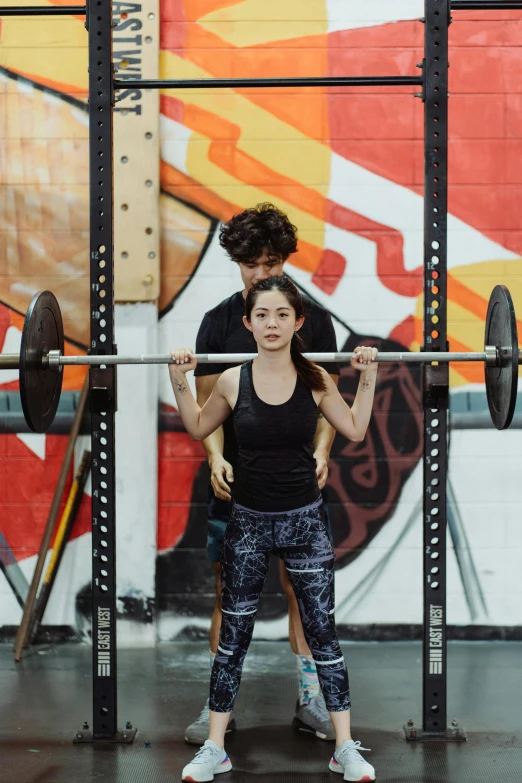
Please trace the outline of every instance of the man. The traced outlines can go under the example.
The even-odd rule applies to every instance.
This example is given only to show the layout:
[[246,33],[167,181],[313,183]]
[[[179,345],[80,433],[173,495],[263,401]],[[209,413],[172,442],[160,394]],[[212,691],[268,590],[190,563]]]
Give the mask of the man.
[[[271,276],[282,275],[285,261],[297,248],[296,229],[285,214],[271,204],[264,203],[235,216],[220,229],[220,244],[238,266],[244,288],[222,302],[204,316],[196,341],[196,353],[256,353],[256,346],[251,333],[243,326],[244,304],[247,291],[256,283]],[[220,567],[221,547],[230,511],[231,493],[237,456],[237,448],[231,416],[223,426],[203,442],[211,472],[211,486],[209,496],[207,556],[212,563],[216,579],[216,601],[210,629],[210,661],[212,666],[219,640],[222,614],[221,604]],[[315,664],[304,636],[296,598],[284,565],[281,561],[280,575],[288,602],[290,643],[297,662],[299,694],[293,725],[296,729],[310,732],[322,739],[334,740],[335,734],[319,686]],[[307,299],[308,313],[300,333],[307,352],[334,352],[338,349],[330,315],[318,305]],[[335,431],[320,417],[314,443],[314,450],[319,487],[323,491],[328,475],[328,460]],[[195,372],[198,404],[202,406],[210,395],[219,376],[229,365],[199,365]],[[198,719],[186,729],[185,740],[192,744],[202,744],[208,737],[208,700]],[[325,366],[337,385],[339,374],[339,365],[331,364]],[[227,731],[235,730],[235,721],[232,713]]]

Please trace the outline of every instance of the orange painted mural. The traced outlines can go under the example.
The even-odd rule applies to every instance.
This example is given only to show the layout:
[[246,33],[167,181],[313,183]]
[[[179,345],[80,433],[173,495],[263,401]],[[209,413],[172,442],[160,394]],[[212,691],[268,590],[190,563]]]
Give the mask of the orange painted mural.
[[[285,265],[288,276],[332,314],[339,348],[348,350],[364,338],[384,349],[418,349],[422,342],[423,189],[423,107],[410,88],[303,88],[299,89],[164,90],[160,99],[161,163],[161,281],[157,333],[159,351],[168,351],[174,343],[193,345],[202,315],[241,287],[238,271],[223,255],[216,237],[220,223],[246,207],[269,200],[285,211],[299,230],[299,252]],[[5,19],[0,22],[0,349],[8,353],[19,344],[22,315],[34,291],[48,287],[57,294],[64,314],[68,353],[85,351],[89,341],[87,41],[82,18],[47,20]],[[521,12],[461,12],[450,27],[448,334],[452,350],[481,351],[488,294],[498,281],[510,287],[518,314],[522,313],[522,16]],[[160,77],[191,78],[414,74],[423,54],[422,5],[414,0],[347,2],[340,0],[162,0],[160,4]],[[329,477],[330,509],[337,553],[337,622],[347,624],[419,622],[420,600],[408,603],[412,578],[420,580],[420,465],[422,426],[418,371],[408,367],[382,367],[371,429],[364,445],[335,439]],[[522,551],[512,479],[522,470],[520,429],[500,434],[475,424],[485,404],[482,367],[464,363],[450,368],[453,426],[450,447],[450,592],[455,624],[522,625],[516,594],[522,590],[520,579],[506,588],[502,569],[508,552]],[[202,446],[191,442],[178,421],[166,376],[160,374],[156,590],[160,639],[207,628],[212,602],[212,575],[205,558],[207,474]],[[54,434],[37,441],[3,429],[0,441],[4,592],[12,603],[0,625],[15,625],[19,609],[5,570],[17,565],[27,581],[50,502],[49,492],[35,489],[34,476],[43,470],[51,485],[66,439]],[[140,34],[141,3],[114,2],[114,43],[127,46],[127,68],[139,61],[146,43]],[[286,628],[277,575],[271,574],[259,629],[267,638],[282,636]],[[70,585],[71,607],[89,582],[88,490],[72,536],[87,561]],[[70,393],[81,388],[83,372],[69,368],[63,388]],[[17,373],[2,373],[0,397],[17,389]],[[354,396],[354,379],[343,370],[340,389],[348,401]],[[500,502],[499,529],[491,536],[490,519]],[[483,494],[485,485],[496,487],[495,498]],[[472,559],[458,557],[462,546]]]

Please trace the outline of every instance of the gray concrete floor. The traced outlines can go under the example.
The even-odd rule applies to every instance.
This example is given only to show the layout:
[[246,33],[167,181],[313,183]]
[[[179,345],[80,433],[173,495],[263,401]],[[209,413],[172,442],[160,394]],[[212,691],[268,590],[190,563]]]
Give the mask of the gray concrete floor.
[[[191,759],[194,749],[182,742],[185,725],[196,717],[208,694],[209,667],[206,643],[176,642],[148,650],[121,650],[118,655],[119,725],[129,721],[140,729],[133,746],[72,746],[71,739],[84,720],[91,722],[91,650],[88,646],[68,645],[29,650],[20,664],[14,664],[10,646],[0,647],[0,783],[4,783],[147,782],[179,782],[181,769]],[[421,722],[421,643],[345,643],[341,644],[349,667],[353,705],[354,737],[372,749],[369,759],[377,769],[378,781],[410,781],[414,783],[487,783],[497,778],[510,783],[522,782],[522,643],[449,643],[448,718],[456,717],[468,732],[468,743],[455,745],[441,743],[413,745],[404,741],[402,727],[408,718]],[[244,781],[331,781],[327,764],[333,745],[290,730],[296,694],[295,664],[287,642],[254,642],[246,660],[241,688],[236,704],[238,732],[226,745],[235,769],[220,779],[220,783]]]

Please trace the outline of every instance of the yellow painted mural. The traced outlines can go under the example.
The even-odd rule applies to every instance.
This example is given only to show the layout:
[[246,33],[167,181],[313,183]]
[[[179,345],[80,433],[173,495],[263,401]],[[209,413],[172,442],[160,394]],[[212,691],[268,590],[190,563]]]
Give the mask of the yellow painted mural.
[[[204,313],[240,285],[220,255],[215,240],[220,222],[259,202],[272,202],[285,211],[299,230],[299,250],[285,269],[301,288],[331,312],[340,348],[352,349],[358,339],[370,339],[383,348],[418,350],[423,343],[423,107],[410,88],[331,88],[267,89],[165,89],[160,95],[160,177],[161,275],[158,330],[159,349],[168,350],[182,320],[189,321],[193,339]],[[89,343],[87,36],[83,18],[55,17],[47,19],[5,18],[0,21],[0,347],[4,352],[19,339],[23,313],[35,291],[48,287],[56,293],[63,311],[68,353],[86,350]],[[522,67],[522,42],[511,43],[505,31],[522,18],[515,10],[496,23],[484,12],[450,28],[450,79],[448,266],[448,336],[452,350],[482,350],[488,294],[497,282],[509,286],[518,314],[522,313],[522,104],[518,85],[507,78]],[[371,19],[370,4],[309,0],[161,0],[159,42],[142,35],[140,18],[150,11],[142,3],[113,2],[115,58],[120,79],[139,71],[146,46],[159,44],[159,76],[177,79],[247,77],[413,74],[423,51],[423,25],[388,9],[384,20]],[[330,481],[338,561],[344,569],[378,536],[385,523],[399,524],[405,505],[416,505],[409,478],[418,476],[422,444],[419,372],[394,368],[381,373],[378,419],[363,449],[336,439]],[[158,551],[172,554],[188,530],[191,512],[206,501],[196,494],[203,455],[179,430],[160,432]],[[484,404],[483,368],[468,364],[451,367],[452,401]],[[34,556],[44,516],[34,525],[34,510],[28,502],[8,533],[19,544],[18,530],[26,531],[24,557]],[[138,90],[115,107],[130,122],[140,103]],[[45,483],[45,470],[25,453],[29,481]],[[84,372],[70,367],[65,374],[65,391],[81,388]],[[22,448],[15,435],[0,434],[0,454]],[[174,415],[172,398],[163,387],[159,394],[160,415]],[[15,377],[0,378],[0,394],[17,388]],[[166,595],[191,591],[172,583],[160,586]],[[87,515],[75,535],[87,534]],[[344,378],[343,393],[350,399],[349,379]],[[474,68],[469,67],[470,52],[477,53]],[[498,462],[499,482],[506,472]]]

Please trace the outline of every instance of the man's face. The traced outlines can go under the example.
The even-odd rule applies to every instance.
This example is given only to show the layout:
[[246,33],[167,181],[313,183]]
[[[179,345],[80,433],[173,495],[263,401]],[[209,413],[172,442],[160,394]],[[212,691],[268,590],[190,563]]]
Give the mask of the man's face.
[[245,291],[245,294],[255,284],[270,277],[283,275],[284,262],[280,256],[268,253],[266,248],[260,257],[248,262],[240,262],[238,265]]

